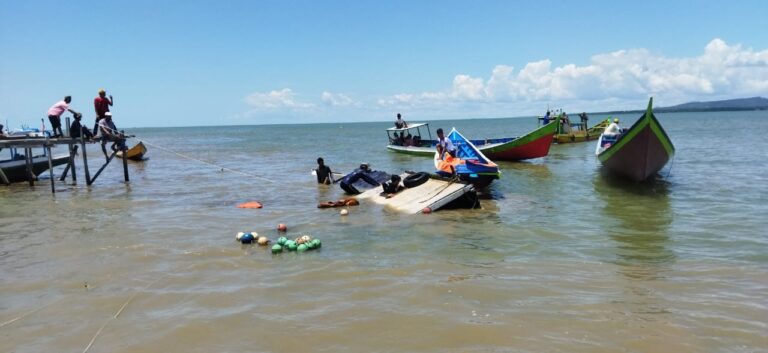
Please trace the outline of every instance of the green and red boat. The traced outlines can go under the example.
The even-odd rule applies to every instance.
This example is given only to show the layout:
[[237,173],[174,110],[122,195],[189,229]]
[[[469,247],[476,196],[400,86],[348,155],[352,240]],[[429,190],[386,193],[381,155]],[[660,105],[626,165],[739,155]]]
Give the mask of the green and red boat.
[[557,128],[557,119],[525,135],[518,137],[481,140],[471,140],[472,143],[485,155],[494,160],[515,161],[537,158],[543,157],[547,155],[554,139],[554,135]]
[[[516,137],[476,140],[470,140],[475,147],[481,152],[493,160],[515,161],[543,157],[547,155],[552,144],[557,126],[557,121],[555,120],[525,135]],[[432,139],[428,124],[415,124],[404,128],[391,128],[387,129],[389,144],[387,148],[396,152],[424,156],[434,156],[437,140]],[[422,139],[422,129],[429,134],[427,139]]]
[[673,144],[652,111],[652,98],[650,98],[646,112],[629,128],[616,135],[610,135],[603,133],[598,140],[596,151],[597,157],[604,167],[611,172],[638,182],[646,180],[660,171],[673,155],[675,151]]

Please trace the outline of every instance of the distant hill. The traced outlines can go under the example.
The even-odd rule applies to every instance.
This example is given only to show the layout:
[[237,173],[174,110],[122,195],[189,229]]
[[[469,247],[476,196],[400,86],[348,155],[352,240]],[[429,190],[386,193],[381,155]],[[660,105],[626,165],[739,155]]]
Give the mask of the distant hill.
[[[768,99],[761,97],[753,97],[751,98],[746,98],[725,100],[704,102],[691,102],[669,107],[654,107],[654,112],[694,112],[717,111],[733,111],[756,110],[768,110]],[[638,110],[611,111],[596,113],[599,114],[635,113],[646,111],[638,109]]]
[[691,102],[669,107],[665,107],[654,109],[657,111],[665,111],[669,112],[684,111],[712,111],[735,110],[764,110],[768,109],[768,99],[761,97],[754,97],[750,98],[734,99],[717,101],[701,102]]

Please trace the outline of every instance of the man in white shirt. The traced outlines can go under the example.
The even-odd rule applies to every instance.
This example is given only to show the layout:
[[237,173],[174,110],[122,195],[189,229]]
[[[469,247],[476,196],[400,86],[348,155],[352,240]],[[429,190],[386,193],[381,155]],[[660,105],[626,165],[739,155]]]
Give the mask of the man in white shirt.
[[398,113],[397,116],[397,118],[395,122],[395,127],[399,129],[405,128],[407,127],[407,123],[403,120],[400,113]]
[[621,129],[619,125],[619,119],[617,118],[605,129],[603,134],[609,136],[615,136],[621,133]]
[[455,152],[456,148],[453,144],[451,140],[444,136],[444,133],[441,127],[436,130],[438,138],[436,147],[439,155],[439,159],[443,159],[445,151],[450,151]]

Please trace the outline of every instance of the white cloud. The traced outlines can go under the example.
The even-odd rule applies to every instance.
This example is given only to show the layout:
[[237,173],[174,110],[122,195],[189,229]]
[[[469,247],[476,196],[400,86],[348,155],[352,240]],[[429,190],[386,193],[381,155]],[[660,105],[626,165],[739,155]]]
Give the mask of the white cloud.
[[335,94],[327,91],[324,91],[321,95],[321,100],[326,104],[333,107],[338,107],[359,106],[360,104],[352,99],[348,96],[340,93]]
[[721,39],[715,39],[707,44],[700,56],[685,58],[671,58],[642,49],[632,49],[594,55],[587,66],[569,64],[553,68],[551,61],[547,59],[528,63],[516,73],[512,66],[498,65],[493,68],[488,79],[461,74],[454,77],[452,86],[441,92],[402,93],[378,99],[379,106],[388,107],[405,105],[424,109],[448,105],[472,105],[479,102],[494,105],[536,103],[537,107],[548,102],[559,104],[576,103],[597,104],[603,102],[639,102],[650,96],[657,96],[669,103],[679,103],[684,101],[762,95],[768,95],[768,49],[758,51],[743,48],[739,45],[729,45]]
[[266,93],[256,92],[249,94],[245,99],[246,103],[257,110],[277,110],[281,109],[298,110],[305,110],[314,107],[314,104],[299,101],[295,98],[292,90],[288,88],[285,88],[281,90],[274,90]]

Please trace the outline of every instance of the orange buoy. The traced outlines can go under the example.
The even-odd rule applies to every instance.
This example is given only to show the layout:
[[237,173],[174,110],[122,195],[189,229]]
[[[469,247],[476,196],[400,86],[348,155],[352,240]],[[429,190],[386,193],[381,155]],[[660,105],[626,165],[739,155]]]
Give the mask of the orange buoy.
[[287,231],[287,227],[286,225],[281,223],[277,226],[277,230],[280,232],[285,232]]
[[433,211],[430,209],[432,208],[426,207],[422,209],[422,213],[425,214],[429,214]]
[[252,202],[248,202],[242,203],[237,205],[237,208],[254,209],[259,209],[263,207],[263,206],[260,202],[254,201],[250,201]]

